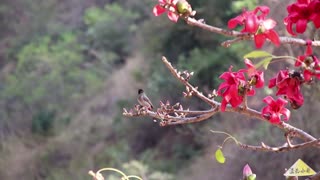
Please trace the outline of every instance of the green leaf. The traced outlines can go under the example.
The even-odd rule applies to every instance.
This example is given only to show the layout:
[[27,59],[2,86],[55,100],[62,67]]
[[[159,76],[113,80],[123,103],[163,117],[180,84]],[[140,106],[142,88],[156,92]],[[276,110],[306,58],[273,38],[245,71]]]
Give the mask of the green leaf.
[[215,153],[215,157],[217,161],[218,162],[222,164],[225,163],[225,158],[223,153],[220,147],[218,150],[217,148],[217,151]]
[[260,68],[258,67],[263,66],[265,70],[266,68],[267,70],[268,66],[273,58],[271,57],[267,57],[265,58],[255,65],[256,68]]
[[244,58],[257,58],[270,57],[273,55],[265,51],[261,51],[257,50],[258,51],[252,51],[249,53],[245,55],[244,54]]

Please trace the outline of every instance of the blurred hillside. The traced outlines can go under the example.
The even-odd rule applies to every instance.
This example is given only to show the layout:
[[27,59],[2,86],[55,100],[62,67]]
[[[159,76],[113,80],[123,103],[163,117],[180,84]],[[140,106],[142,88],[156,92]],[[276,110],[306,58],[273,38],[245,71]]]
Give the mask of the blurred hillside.
[[[231,132],[242,141],[257,144],[263,141],[269,144],[276,144],[278,139],[283,137],[282,133],[269,125],[249,120],[235,114],[219,114],[209,121],[196,124],[171,127],[160,127],[150,118],[137,118],[129,119],[122,116],[122,107],[130,108],[136,104],[137,89],[144,88],[156,106],[160,100],[178,101],[191,108],[204,109],[209,108],[196,98],[184,99],[181,92],[185,88],[171,77],[159,59],[164,55],[178,67],[194,71],[196,76],[190,81],[200,87],[206,93],[217,87],[219,83],[218,76],[232,64],[235,68],[243,66],[241,57],[252,49],[250,43],[235,44],[228,48],[222,48],[219,44],[227,38],[186,25],[182,20],[175,24],[169,21],[166,16],[155,18],[150,11],[157,1],[141,0],[120,1],[102,0],[71,0],[67,1],[55,0],[2,0],[0,6],[0,111],[0,179],[12,180],[21,179],[32,180],[91,179],[87,174],[89,170],[97,170],[104,167],[114,167],[145,178],[157,180],[182,179],[239,179],[242,173],[242,167],[248,162],[260,180],[282,177],[283,171],[300,158],[316,170],[320,170],[320,152],[315,149],[304,150],[278,154],[245,151],[230,143],[226,150],[227,163],[223,165],[218,164],[213,157],[215,148],[223,141],[224,137],[210,133],[210,129]],[[226,28],[226,22],[240,12],[243,6],[252,8],[257,2],[253,0],[232,1],[232,0],[218,1],[193,0],[189,2],[197,12],[197,17],[205,19],[206,23]],[[306,86],[306,105],[293,113],[291,123],[319,137],[320,131],[317,121],[317,111],[319,96],[319,86]],[[286,46],[276,49],[266,46],[267,50],[277,54],[286,53],[294,56],[304,52],[304,48]],[[270,6],[275,8],[271,14],[280,23],[285,15],[283,1],[272,4],[266,1]],[[250,99],[250,104],[260,109],[259,97]],[[267,80],[279,66],[270,65]],[[119,179],[111,175],[108,179]],[[263,91],[258,96],[263,97]],[[279,29],[284,30],[283,24]]]

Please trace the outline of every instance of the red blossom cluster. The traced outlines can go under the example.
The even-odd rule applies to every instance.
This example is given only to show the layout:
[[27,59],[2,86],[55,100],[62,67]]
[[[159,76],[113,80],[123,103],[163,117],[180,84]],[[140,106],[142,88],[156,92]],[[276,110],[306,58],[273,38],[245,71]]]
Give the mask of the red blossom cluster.
[[193,16],[195,13],[192,9],[190,4],[185,0],[158,0],[159,2],[153,9],[153,14],[156,16],[158,16],[166,12],[167,12],[168,18],[172,21],[176,23],[181,15],[184,16]]
[[276,95],[284,95],[286,99],[288,99],[294,109],[296,109],[303,105],[304,100],[303,96],[301,92],[301,86],[303,82],[303,78],[300,72],[295,71],[293,72],[289,72],[289,70],[281,70],[274,78],[270,79],[268,88],[269,87],[270,88],[276,87],[277,89]]
[[296,63],[295,61],[295,66],[297,67],[301,67],[303,70],[303,75],[304,79],[306,82],[310,82],[311,81],[313,76],[318,77],[316,78],[320,79],[320,73],[317,73],[317,71],[320,71],[320,66],[318,58],[314,55],[311,47],[311,42],[309,39],[307,42],[307,47],[306,51],[304,55],[298,56]]
[[[303,105],[304,101],[303,95],[301,91],[301,86],[305,83],[310,83],[314,77],[320,79],[320,62],[314,54],[311,47],[313,42],[307,39],[305,55],[301,55],[296,58],[295,67],[299,67],[300,70],[289,71],[289,69],[281,70],[269,81],[268,88],[276,88],[276,96],[282,96],[275,100],[269,95],[262,100],[267,104],[261,111],[261,115],[272,123],[277,124],[283,120],[286,121],[290,118],[290,112],[285,106],[289,103],[294,110]],[[225,111],[227,105],[229,104],[234,108],[238,107],[246,100],[246,96],[252,96],[256,93],[253,87],[261,89],[264,85],[264,73],[256,68],[249,59],[244,59],[246,69],[241,69],[235,72],[232,71],[232,66],[218,78],[224,81],[219,85],[217,93],[222,99],[220,108],[222,112]],[[239,25],[243,26],[242,33],[254,36],[255,47],[260,49],[268,38],[276,46],[280,45],[280,40],[278,35],[274,28],[277,24],[275,20],[267,17],[270,10],[268,6],[259,6],[251,11],[245,10],[239,15],[233,18],[228,21],[228,28],[233,29]],[[301,33],[305,32],[308,22],[312,21],[317,29],[320,27],[320,0],[299,0],[287,7],[288,15],[284,20],[287,30],[290,34],[295,35],[293,28],[294,24],[297,33]],[[168,12],[168,16],[171,21],[177,22],[180,15],[188,16],[192,10],[191,6],[184,0],[159,0],[159,4],[154,7],[153,12],[155,16]],[[184,14],[181,10],[182,5],[189,14]]]
[[284,20],[284,22],[286,26],[288,32],[293,35],[297,35],[293,31],[293,25],[295,25],[296,32],[299,33],[304,33],[307,27],[307,22],[312,21],[315,27],[318,28],[320,27],[320,1],[318,0],[296,0],[298,1],[292,4],[287,7],[288,15]]
[[[236,72],[231,72],[232,66],[230,67],[228,72],[224,72],[219,78],[224,80],[224,82],[220,84],[219,88],[218,89],[218,95],[222,96],[221,109],[222,113],[225,109],[228,103],[231,104],[232,107],[236,107],[240,105],[243,101],[245,96],[251,96],[255,94],[255,90],[251,87],[254,86],[257,88],[261,88],[264,84],[264,80],[263,73],[262,71],[258,71],[253,65],[250,60],[246,59],[245,62],[247,69],[241,69]],[[247,81],[244,73],[247,73],[248,77]]]
[[276,100],[275,100],[270,96],[268,96],[263,99],[263,101],[268,105],[262,109],[262,115],[267,118],[269,119],[270,123],[272,123],[277,124],[281,122],[281,118],[282,114],[284,116],[284,120],[286,121],[288,120],[290,116],[290,112],[285,106],[287,103],[287,101],[281,98],[279,98]]
[[236,17],[228,21],[228,27],[231,29],[235,28],[238,25],[243,25],[244,27],[241,32],[252,34],[253,34],[256,48],[261,48],[263,45],[266,39],[268,39],[276,45],[280,45],[280,41],[277,32],[272,29],[276,26],[276,22],[272,19],[266,19],[266,17],[269,13],[269,7],[265,6],[259,6],[252,11],[250,11],[244,10],[243,13]]

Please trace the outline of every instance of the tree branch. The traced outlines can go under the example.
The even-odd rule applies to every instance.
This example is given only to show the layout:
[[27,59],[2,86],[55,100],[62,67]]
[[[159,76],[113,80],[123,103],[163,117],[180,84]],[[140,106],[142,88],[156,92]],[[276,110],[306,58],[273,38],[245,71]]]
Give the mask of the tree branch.
[[[182,73],[173,67],[169,61],[164,57],[162,57],[162,60],[173,76],[179,80],[183,84],[187,87],[187,96],[195,95],[196,96],[211,106],[211,110],[201,111],[196,111],[184,110],[182,106],[178,103],[172,106],[171,106],[169,102],[165,104],[161,102],[157,112],[150,111],[143,107],[136,106],[135,111],[131,110],[128,111],[124,109],[123,115],[128,117],[141,116],[148,116],[157,119],[161,120],[160,125],[163,126],[183,124],[200,122],[206,120],[210,119],[214,115],[221,111],[220,110],[221,103],[207,97],[195,87],[188,82],[189,79],[192,74],[185,71]],[[299,144],[290,146],[290,145],[279,147],[259,146],[243,145],[245,144],[239,145],[243,148],[253,149],[257,150],[268,151],[272,151],[277,152],[300,148],[308,146],[314,146],[320,148],[320,141],[311,135],[304,131],[291,125],[284,122],[280,122],[282,123],[272,125],[284,130],[285,133],[291,137],[296,137],[301,139],[306,142]],[[252,109],[248,107],[238,107],[234,108],[228,105],[225,110],[227,112],[232,112],[239,113],[258,120],[270,123],[266,117],[263,117],[259,111]]]
[[[207,31],[222,35],[231,37],[235,37],[236,39],[223,42],[222,45],[226,47],[230,46],[232,43],[241,41],[242,40],[252,40],[253,38],[253,36],[247,33],[243,33],[236,31],[228,30],[213,26],[205,24],[204,22],[200,20],[195,20],[197,19],[187,16],[189,17],[184,17],[184,19],[188,25],[196,26]],[[283,36],[284,37],[279,37],[281,44],[289,44],[306,45],[307,41],[302,39],[289,37]],[[312,46],[320,46],[320,41],[312,41]]]
[[307,142],[294,145],[288,145],[288,143],[286,143],[282,146],[272,147],[268,146],[263,143],[261,143],[261,146],[256,146],[244,144],[240,142],[237,143],[238,146],[244,149],[247,149],[257,151],[277,152],[286,152],[292,150],[298,149],[306,147],[313,146],[317,145],[320,141],[320,139],[315,139],[317,140],[309,141]]
[[197,87],[193,87],[187,80],[187,79],[182,76],[181,77],[181,73],[175,69],[167,59],[163,56],[162,59],[163,62],[169,70],[174,77],[176,78],[187,87],[190,89],[191,89],[191,93],[193,93],[198,97],[213,107],[217,106],[216,105],[216,103],[210,99],[205,96],[197,90]]

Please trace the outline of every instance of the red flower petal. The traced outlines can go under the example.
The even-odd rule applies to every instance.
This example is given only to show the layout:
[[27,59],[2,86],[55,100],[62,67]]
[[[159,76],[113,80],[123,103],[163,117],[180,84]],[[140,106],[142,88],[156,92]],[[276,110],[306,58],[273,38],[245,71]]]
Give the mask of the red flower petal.
[[296,68],[297,67],[301,66],[302,63],[306,57],[304,56],[298,56],[296,61],[295,64]]
[[263,116],[264,115],[265,115],[269,113],[270,111],[270,106],[265,106],[262,110],[261,112]]
[[245,23],[245,31],[242,32],[255,33],[259,27],[257,16],[254,14],[251,13],[247,15]]
[[221,83],[219,87],[218,88],[218,93],[220,96],[222,91],[225,92],[222,90],[230,86],[228,83]]
[[264,73],[262,72],[258,72],[260,73],[256,73],[258,74],[256,78],[257,78],[257,81],[255,86],[256,88],[260,88],[264,86]]
[[298,3],[303,4],[309,4],[310,2],[310,0],[298,0]]
[[303,73],[304,77],[304,80],[308,82],[309,81],[312,79],[312,73],[310,71],[306,70],[305,69]]
[[280,112],[283,116],[284,114],[284,120],[286,121],[290,118],[290,114],[291,114],[289,110],[285,108],[282,108]]
[[280,40],[278,34],[273,30],[270,30],[264,34],[268,37],[267,38],[271,40],[271,42],[272,42],[277,46],[281,45],[280,44]]
[[307,47],[305,55],[307,56],[312,55],[313,51],[312,50],[312,41],[311,40],[307,40],[306,43]]
[[255,8],[254,13],[255,14],[257,14],[259,10],[260,12],[261,10],[262,15],[261,13],[260,18],[265,18],[266,14],[267,16],[270,10],[268,6],[259,6]]
[[229,79],[230,75],[231,76],[230,72],[226,72],[222,73],[219,77],[220,79],[224,79],[225,80]]
[[254,89],[250,89],[250,90],[246,92],[247,97],[248,96],[252,96],[255,95],[255,90]]
[[287,101],[281,98],[278,98],[276,102],[278,106],[283,106],[287,104]]
[[319,28],[320,26],[320,14],[313,14],[310,18],[313,22],[316,28]]
[[241,25],[243,24],[244,19],[242,15],[240,15],[236,17],[229,20],[228,23],[228,28],[231,29],[235,28],[238,24]]
[[246,58],[244,60],[245,65],[246,63],[247,68],[254,68],[254,66],[250,60]]
[[176,23],[178,21],[179,15],[176,14],[172,12],[168,12],[168,18],[172,21]]
[[154,5],[153,12],[153,14],[156,16],[158,16],[162,14],[167,10],[160,5],[158,3],[155,7]]
[[254,34],[254,39],[256,48],[258,48],[258,49],[262,47],[264,43],[266,38],[264,34],[256,34],[255,36]]
[[271,88],[275,86],[276,84],[276,78],[273,78],[269,80],[269,84],[268,87]]
[[281,123],[280,122],[280,118],[278,114],[274,113],[272,113],[270,119],[269,118],[270,123],[275,124]]
[[221,108],[221,112],[224,112],[226,107],[227,103],[225,99],[223,99],[221,103],[220,110]]
[[286,28],[289,33],[294,36],[296,36],[296,35],[293,31],[292,27],[293,25],[292,21],[286,21],[285,19]]
[[266,19],[268,20],[264,20],[262,23],[263,27],[267,30],[269,30],[273,29],[276,25],[277,24],[275,20],[271,19]]
[[263,100],[266,104],[271,105],[274,101],[274,99],[270,96],[268,96],[263,99]]
[[299,33],[304,33],[306,29],[307,25],[307,22],[309,22],[305,19],[299,19],[297,22],[296,27],[296,31]]

